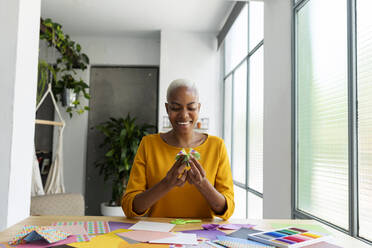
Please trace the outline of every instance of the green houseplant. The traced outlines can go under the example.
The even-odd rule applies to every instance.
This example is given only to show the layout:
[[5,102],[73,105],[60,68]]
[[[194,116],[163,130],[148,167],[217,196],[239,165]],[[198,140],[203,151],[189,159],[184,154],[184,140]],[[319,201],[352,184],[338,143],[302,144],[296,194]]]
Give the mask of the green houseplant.
[[95,163],[97,168],[98,166],[100,175],[103,175],[106,182],[110,178],[113,184],[112,187],[112,197],[109,203],[110,206],[120,206],[121,197],[125,190],[129,177],[130,172],[137,149],[143,136],[147,135],[151,129],[155,129],[155,126],[147,124],[139,125],[135,124],[135,118],[133,118],[128,114],[126,118],[111,118],[105,122],[95,127],[104,135],[104,141],[99,147],[105,149],[105,154],[103,158]]
[[89,110],[89,106],[80,106],[81,104],[79,97],[82,95],[89,100],[90,96],[88,92],[89,86],[81,79],[76,79],[77,70],[85,70],[89,64],[89,59],[87,55],[80,50],[82,50],[81,45],[70,39],[69,35],[65,34],[62,30],[62,25],[54,22],[49,18],[40,20],[40,40],[45,40],[50,48],[51,46],[58,51],[59,58],[55,58],[55,62],[49,63],[44,60],[40,59],[38,69],[39,73],[38,88],[37,103],[39,102],[47,87],[48,82],[52,84],[52,91],[57,101],[61,101],[64,106],[66,91],[70,90],[77,96],[71,105],[66,107],[66,110],[72,118],[73,113],[82,114],[85,110]]

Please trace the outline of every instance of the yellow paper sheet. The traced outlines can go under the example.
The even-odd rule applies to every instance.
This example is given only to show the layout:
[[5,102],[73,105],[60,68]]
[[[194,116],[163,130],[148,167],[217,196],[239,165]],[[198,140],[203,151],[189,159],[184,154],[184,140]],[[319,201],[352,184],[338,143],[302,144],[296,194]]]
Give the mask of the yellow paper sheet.
[[114,233],[119,233],[131,231],[133,230],[123,229],[118,229],[114,231],[106,234],[99,235],[95,237],[94,237],[88,242],[81,242],[71,243],[67,245],[78,248],[96,248],[111,247],[115,248],[122,247],[127,247],[124,245],[129,244]]

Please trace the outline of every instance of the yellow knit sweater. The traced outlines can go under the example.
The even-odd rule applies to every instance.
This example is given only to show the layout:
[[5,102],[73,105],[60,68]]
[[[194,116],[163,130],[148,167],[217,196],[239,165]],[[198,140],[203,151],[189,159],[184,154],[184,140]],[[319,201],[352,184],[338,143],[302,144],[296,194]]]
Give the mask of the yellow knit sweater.
[[[211,184],[226,198],[227,204],[227,210],[221,215],[217,215],[212,211],[207,202],[195,186],[191,185],[187,182],[181,187],[175,187],[159,200],[149,209],[141,215],[147,215],[151,217],[169,217],[173,218],[177,217],[190,218],[209,218],[216,216],[227,219],[233,214],[234,208],[234,197],[232,176],[228,156],[223,140],[214,136],[208,136],[204,143],[199,146],[192,148],[200,153],[201,157],[199,161],[206,173],[206,177]],[[136,195],[152,187],[164,178],[169,170],[175,162],[175,157],[182,148],[169,145],[163,141],[159,134],[152,134],[144,137],[141,142],[135,157],[128,184],[125,194],[122,199],[122,207],[127,217],[140,216],[133,211],[133,201]]]

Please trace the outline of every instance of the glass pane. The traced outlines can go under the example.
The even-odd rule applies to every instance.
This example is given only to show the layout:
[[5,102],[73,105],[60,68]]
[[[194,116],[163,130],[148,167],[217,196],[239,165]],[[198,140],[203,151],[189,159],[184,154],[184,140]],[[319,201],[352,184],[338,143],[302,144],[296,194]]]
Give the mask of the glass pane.
[[233,214],[231,218],[234,219],[246,219],[246,209],[247,205],[246,190],[234,185],[234,193],[235,209]]
[[249,51],[253,49],[263,38],[264,18],[264,3],[262,2],[250,1],[249,4]]
[[247,65],[245,61],[240,67],[238,67],[234,74],[233,95],[233,140],[232,153],[233,179],[244,184],[245,184],[246,174],[246,128],[247,118],[246,113],[247,108],[246,104],[247,84]]
[[358,67],[357,71],[358,107],[358,167],[359,171],[358,175],[359,189],[359,236],[372,240],[372,21],[371,14],[372,4],[371,0],[357,0],[357,49],[357,63]]
[[248,192],[248,219],[262,219],[263,215],[263,199],[252,193]]
[[255,190],[262,193],[263,189],[263,119],[263,51],[263,46],[251,56],[250,61],[249,101],[249,130],[248,135],[249,139],[248,143],[249,149],[248,163],[249,175],[248,185]]
[[225,39],[225,75],[226,75],[241,62],[248,53],[248,9],[246,4],[244,8],[241,12],[239,16],[235,21],[228,33]]
[[224,139],[229,157],[230,159],[231,157],[231,132],[232,112],[232,76],[230,76],[225,80],[224,87]]
[[[298,207],[302,210],[344,228],[348,230],[348,137],[347,70],[347,30],[346,1],[332,0],[325,1],[321,0],[311,0],[298,12],[297,33],[297,83],[298,87],[297,112],[297,127],[298,139],[297,143],[298,161]],[[332,11],[332,18],[329,18],[330,10]]]

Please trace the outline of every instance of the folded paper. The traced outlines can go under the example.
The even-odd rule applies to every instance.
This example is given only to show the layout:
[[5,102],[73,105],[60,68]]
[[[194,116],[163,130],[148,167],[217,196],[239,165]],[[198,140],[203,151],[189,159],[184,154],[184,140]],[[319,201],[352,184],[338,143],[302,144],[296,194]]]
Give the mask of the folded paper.
[[188,167],[190,166],[189,163],[190,158],[191,154],[196,160],[199,160],[200,158],[200,153],[193,149],[192,148],[188,154],[185,149],[183,149],[177,154],[175,159],[177,160],[181,157],[183,157],[183,162],[187,162],[186,163]]
[[71,233],[66,232],[54,229],[53,227],[49,226],[24,226],[22,230],[20,232],[16,233],[15,237],[9,242],[9,244],[14,245],[29,243],[30,242],[40,240],[45,240],[49,243],[53,243],[67,238]]

